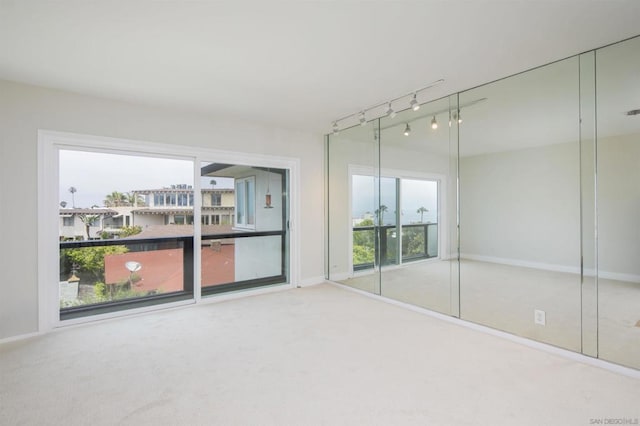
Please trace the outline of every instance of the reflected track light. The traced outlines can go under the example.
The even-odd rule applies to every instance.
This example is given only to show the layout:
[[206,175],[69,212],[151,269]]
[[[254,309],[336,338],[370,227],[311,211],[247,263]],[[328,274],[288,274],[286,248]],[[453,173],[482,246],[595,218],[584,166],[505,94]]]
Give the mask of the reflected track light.
[[418,111],[420,108],[420,106],[417,100],[417,93],[414,93],[413,96],[412,100],[410,102],[410,107],[411,107],[413,111]]
[[411,132],[410,124],[406,123],[406,128],[405,126],[404,134],[405,136],[409,136]]
[[434,115],[431,121],[431,129],[433,129],[434,130],[438,128],[438,124]]
[[[396,112],[392,107],[392,103],[397,101],[404,100],[408,97],[413,96],[408,106],[414,111],[420,110],[420,105],[417,100],[417,94],[429,89],[444,82],[444,79],[439,79],[423,87],[395,98],[385,101],[363,109],[359,112],[355,112],[339,118],[333,121],[333,132],[334,134],[341,130],[336,131],[337,123],[340,123],[344,120],[357,118],[360,125],[365,126],[367,122],[365,115],[372,111],[377,112],[373,115],[369,115],[371,119],[380,118],[380,112],[385,105],[387,106],[383,114],[390,118],[396,118]],[[401,126],[401,122],[396,124]],[[353,123],[351,120],[349,124]],[[350,127],[348,125],[344,128]]]
[[339,130],[337,123],[337,122],[334,121],[332,128],[333,134],[338,134]]
[[389,102],[386,111],[385,109],[385,114],[389,117],[393,119],[397,115],[395,111],[394,111],[392,107],[391,102]]

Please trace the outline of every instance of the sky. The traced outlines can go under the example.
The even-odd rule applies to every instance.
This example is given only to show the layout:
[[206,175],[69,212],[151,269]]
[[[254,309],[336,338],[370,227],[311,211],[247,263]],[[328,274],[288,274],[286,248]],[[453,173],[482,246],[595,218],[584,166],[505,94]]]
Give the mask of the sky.
[[[76,208],[88,208],[94,205],[103,206],[106,195],[114,191],[123,192],[128,192],[132,190],[157,189],[176,184],[182,184],[193,185],[193,161],[140,156],[124,155],[67,150],[61,150],[59,157],[59,201],[67,202],[67,208],[72,207],[72,194],[67,190],[73,186],[77,191],[73,196]],[[233,179],[216,177],[216,188],[233,188]],[[212,177],[203,177],[200,184],[204,188],[211,188],[210,181]]]
[[[424,207],[430,211],[423,214],[423,221],[437,222],[437,182],[428,180],[402,179],[401,184],[402,201],[401,210],[401,223],[406,224],[420,222],[420,214],[416,212],[420,207]],[[378,208],[375,195],[377,191],[376,183],[372,176],[353,175],[352,184],[352,214],[353,218],[361,218],[366,212],[373,213]],[[388,210],[384,213],[383,220],[384,224],[395,224],[396,196],[396,183],[395,178],[381,177],[380,182],[380,204],[387,206]]]

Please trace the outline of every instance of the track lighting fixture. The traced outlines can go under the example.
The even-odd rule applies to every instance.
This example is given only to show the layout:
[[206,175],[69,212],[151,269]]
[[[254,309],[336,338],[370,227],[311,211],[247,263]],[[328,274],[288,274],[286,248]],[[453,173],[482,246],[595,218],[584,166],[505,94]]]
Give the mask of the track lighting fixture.
[[[409,107],[414,111],[421,109],[417,99],[417,95],[422,92],[444,82],[444,80],[440,79],[412,92],[363,109],[359,112],[354,113],[338,118],[332,122],[332,130],[333,134],[337,134],[341,129],[353,125],[353,119],[357,118],[358,122],[361,126],[365,126],[367,123],[367,119],[366,115],[372,111],[375,112],[368,117],[371,119],[379,118],[381,116],[380,112],[384,111],[384,115],[390,118],[395,118],[397,114],[392,105],[395,102],[406,99],[411,96]],[[350,123],[347,125],[341,125],[343,121],[349,119]],[[383,111],[383,108],[386,104],[386,107]],[[400,110],[404,110],[403,106]]]
[[392,107],[391,102],[389,102],[386,111],[385,109],[385,114],[392,119],[395,118],[396,114]]
[[405,136],[409,136],[411,132],[410,124],[406,123],[406,128],[405,126],[404,134]]
[[420,108],[420,106],[417,100],[417,93],[414,93],[413,96],[412,100],[410,102],[410,107],[411,107],[413,111],[418,111]]
[[457,116],[457,120],[459,124],[463,122],[462,121],[461,115],[459,110],[458,109]]
[[434,115],[431,121],[431,129],[433,129],[434,130],[438,128],[438,124]]

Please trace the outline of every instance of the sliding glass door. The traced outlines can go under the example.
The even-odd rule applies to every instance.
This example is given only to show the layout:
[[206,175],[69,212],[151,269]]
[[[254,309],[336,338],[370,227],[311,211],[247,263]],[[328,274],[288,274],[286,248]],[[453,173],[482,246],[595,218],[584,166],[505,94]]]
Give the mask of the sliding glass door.
[[[59,240],[58,319],[66,320],[171,302],[197,300],[203,296],[289,282],[289,261],[290,169],[265,165],[241,165],[210,161],[200,162],[199,173],[194,170],[196,162],[194,158],[168,158],[143,153],[65,146],[56,151],[58,160],[58,230]],[[194,181],[196,172],[200,182]]]

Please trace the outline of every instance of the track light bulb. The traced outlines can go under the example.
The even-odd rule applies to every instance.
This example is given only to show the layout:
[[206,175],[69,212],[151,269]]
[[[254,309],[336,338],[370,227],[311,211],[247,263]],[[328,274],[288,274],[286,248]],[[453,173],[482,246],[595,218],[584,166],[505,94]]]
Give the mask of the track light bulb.
[[457,120],[459,124],[462,123],[462,120],[460,112],[458,110],[457,119]]
[[338,122],[334,122],[332,128],[334,136],[336,134],[338,134],[339,130],[337,123]]
[[392,118],[395,118],[396,114],[391,105],[391,102],[389,102],[386,111],[385,109],[385,113],[388,117]]
[[362,111],[359,116],[359,122],[361,126],[365,126],[366,124],[366,119],[364,111]]
[[435,117],[434,115],[431,121],[431,128],[434,130],[438,128],[438,124]]
[[411,132],[410,124],[406,123],[406,128],[405,126],[404,134],[405,136],[409,136]]
[[414,93],[412,100],[410,102],[410,106],[414,112],[420,109],[420,106],[417,100],[417,93]]

